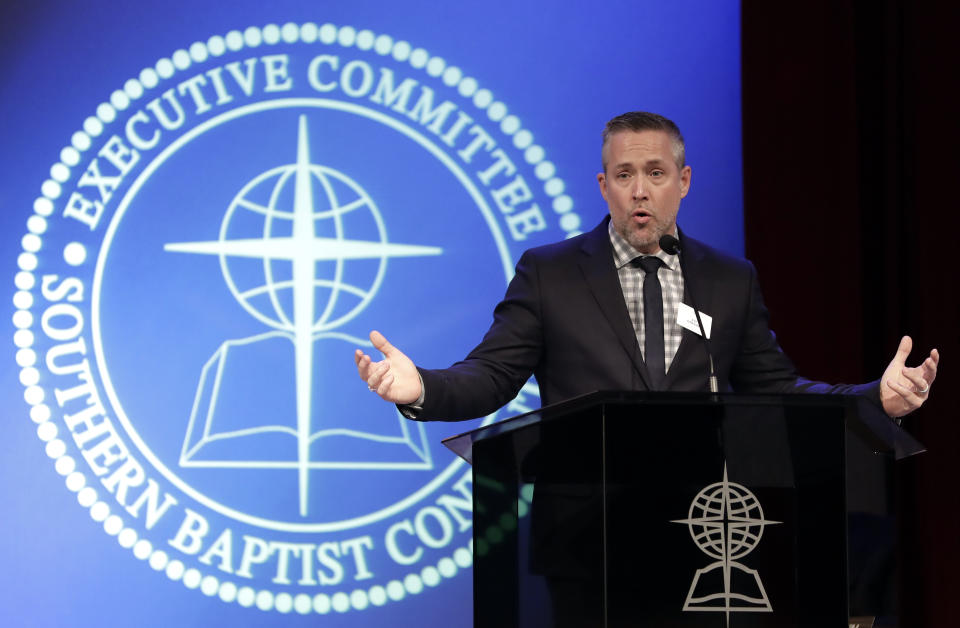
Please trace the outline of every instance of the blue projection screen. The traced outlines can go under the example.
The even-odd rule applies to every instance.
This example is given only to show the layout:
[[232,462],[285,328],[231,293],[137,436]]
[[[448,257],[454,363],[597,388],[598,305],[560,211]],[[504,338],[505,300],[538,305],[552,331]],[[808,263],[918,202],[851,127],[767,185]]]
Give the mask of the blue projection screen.
[[513,403],[484,419],[457,424],[408,422],[357,380],[351,353],[377,328],[424,367],[446,367],[481,339],[522,251],[591,229],[607,212],[596,185],[601,130],[606,119],[628,110],[654,110],[676,120],[685,133],[694,182],[678,219],[687,232],[742,255],[739,42],[739,4],[730,2],[474,3],[363,2],[51,3],[3,9],[3,140],[0,196],[7,289],[7,354],[2,383],[6,443],[0,466],[3,626],[470,626],[472,602],[470,468],[439,444],[447,436],[538,407],[537,386],[529,383]]

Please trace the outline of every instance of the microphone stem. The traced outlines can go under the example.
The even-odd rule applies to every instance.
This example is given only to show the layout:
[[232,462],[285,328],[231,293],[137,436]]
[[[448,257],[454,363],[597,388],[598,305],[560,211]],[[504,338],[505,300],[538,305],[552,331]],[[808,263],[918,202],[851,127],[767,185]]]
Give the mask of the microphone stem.
[[686,291],[689,296],[705,347],[707,354],[709,366],[709,386],[710,392],[715,394],[719,393],[718,381],[715,370],[713,357],[708,337],[705,331],[698,307],[694,299],[692,286],[689,281],[686,274],[682,256],[682,251],[678,249],[677,253],[682,275],[686,289]]
[[712,354],[708,353],[709,365],[710,365],[709,386],[711,393],[719,393],[718,381],[716,376],[714,367]]

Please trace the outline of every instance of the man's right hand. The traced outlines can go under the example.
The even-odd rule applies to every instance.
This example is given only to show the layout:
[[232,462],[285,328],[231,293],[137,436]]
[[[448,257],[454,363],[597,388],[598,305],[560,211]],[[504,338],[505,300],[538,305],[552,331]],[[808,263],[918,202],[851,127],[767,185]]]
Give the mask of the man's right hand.
[[403,353],[390,344],[380,332],[372,331],[369,337],[374,346],[383,356],[383,360],[375,362],[358,348],[355,353],[355,361],[359,376],[366,382],[369,389],[377,393],[380,397],[389,402],[402,405],[414,403],[420,398],[422,390],[421,380],[414,363]]

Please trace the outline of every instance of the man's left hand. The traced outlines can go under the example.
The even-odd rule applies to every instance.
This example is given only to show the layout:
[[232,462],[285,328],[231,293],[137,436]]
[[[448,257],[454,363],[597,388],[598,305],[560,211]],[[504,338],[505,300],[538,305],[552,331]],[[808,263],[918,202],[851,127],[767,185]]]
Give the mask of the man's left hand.
[[939,352],[934,348],[920,366],[907,368],[906,361],[912,349],[912,339],[907,335],[901,339],[897,352],[885,371],[880,382],[880,397],[884,411],[891,417],[901,417],[919,408],[929,396],[930,388],[936,377],[939,358]]

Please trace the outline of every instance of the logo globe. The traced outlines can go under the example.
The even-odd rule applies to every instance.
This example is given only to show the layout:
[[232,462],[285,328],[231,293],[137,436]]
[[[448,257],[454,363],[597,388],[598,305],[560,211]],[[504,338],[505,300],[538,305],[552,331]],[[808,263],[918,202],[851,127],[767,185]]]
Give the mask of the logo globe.
[[[500,294],[522,249],[579,232],[580,221],[547,153],[503,102],[448,60],[390,36],[348,26],[289,24],[233,31],[175,52],[127,81],[83,123],[50,171],[27,225],[14,294],[17,360],[32,421],[66,486],[106,531],[152,569],[226,603],[299,614],[357,611],[432,591],[472,565],[470,470],[438,445],[451,428],[410,422],[368,393],[350,371],[350,355],[376,320],[392,323],[409,336],[417,357],[453,347],[457,329],[483,329],[490,304]],[[489,422],[537,407],[536,388],[529,384],[508,407],[483,420]],[[376,153],[361,150],[370,140],[387,148]]]
[[[311,282],[316,293],[315,319],[311,327],[314,332],[335,328],[360,311],[375,295],[383,278],[387,257],[383,247],[378,255],[372,248],[370,254],[378,259],[375,276],[369,285],[356,286],[343,283],[344,265],[349,263],[345,248],[348,223],[373,223],[378,238],[376,244],[386,244],[386,233],[382,218],[374,202],[358,184],[344,174],[323,166],[309,166],[312,183],[324,194],[310,197],[325,200],[325,205],[299,216],[296,198],[290,189],[295,186],[296,164],[274,169],[259,176],[242,189],[231,203],[224,217],[219,243],[219,257],[225,281],[238,302],[252,315],[266,324],[293,333],[296,316],[292,306],[297,285],[293,263],[283,246],[292,241],[292,234],[300,228],[299,223],[311,223],[321,237],[325,234],[328,251],[320,251],[317,258],[333,262],[327,270],[326,276],[314,277]],[[263,283],[249,287],[238,287],[242,272],[231,272],[230,241],[235,242],[249,231],[246,223],[255,228],[259,219],[259,253],[264,255]],[[279,208],[281,198],[293,198],[295,208]],[[260,207],[254,199],[265,194],[269,199],[268,204]],[[167,250],[178,250],[170,245]]]
[[[690,533],[699,548],[710,557],[722,560],[740,558],[750,553],[760,541],[766,523],[763,518],[763,510],[757,498],[747,489],[741,485],[716,483],[705,488],[694,498],[690,511]],[[726,529],[714,524],[725,519],[729,521],[744,522],[743,526],[730,526]]]

